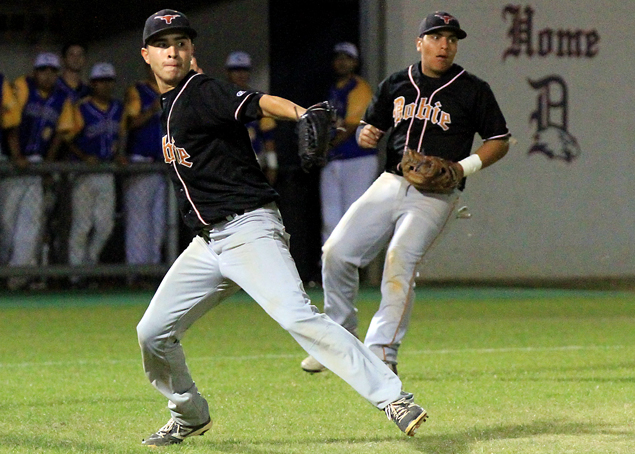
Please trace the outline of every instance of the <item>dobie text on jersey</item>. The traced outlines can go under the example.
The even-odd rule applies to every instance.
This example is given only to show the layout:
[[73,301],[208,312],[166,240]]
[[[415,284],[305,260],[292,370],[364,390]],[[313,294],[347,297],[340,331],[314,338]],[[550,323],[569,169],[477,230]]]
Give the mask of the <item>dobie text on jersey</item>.
[[401,121],[410,119],[414,116],[417,120],[426,120],[431,122],[436,125],[440,126],[444,130],[448,130],[451,122],[451,118],[450,114],[442,110],[441,102],[437,101],[433,106],[428,103],[428,98],[421,98],[418,103],[413,103],[405,104],[405,98],[401,96],[394,100],[393,105],[393,113],[394,125],[397,126]]
[[188,168],[192,166],[192,163],[187,160],[191,157],[184,148],[178,147],[174,145],[174,139],[172,139],[172,142],[168,142],[167,136],[163,136],[162,141],[162,147],[163,151],[164,159],[167,164],[171,164],[175,161],[179,164],[188,167]]

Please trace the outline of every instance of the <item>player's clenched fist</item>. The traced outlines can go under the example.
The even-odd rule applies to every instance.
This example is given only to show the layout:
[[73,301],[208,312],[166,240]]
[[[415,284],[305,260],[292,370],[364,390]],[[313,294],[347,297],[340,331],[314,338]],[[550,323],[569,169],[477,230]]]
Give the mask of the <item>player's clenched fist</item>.
[[384,133],[384,132],[372,125],[366,124],[359,132],[357,139],[359,145],[364,148],[375,148],[380,140]]

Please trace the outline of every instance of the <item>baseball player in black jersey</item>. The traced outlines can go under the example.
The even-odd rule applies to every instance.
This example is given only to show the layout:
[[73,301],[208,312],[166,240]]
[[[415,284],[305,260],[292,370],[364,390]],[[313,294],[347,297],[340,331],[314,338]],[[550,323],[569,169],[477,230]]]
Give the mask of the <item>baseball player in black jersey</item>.
[[400,379],[375,355],[352,335],[311,305],[288,249],[288,239],[276,203],[278,195],[270,186],[257,161],[245,124],[264,116],[293,121],[306,110],[285,99],[238,87],[192,70],[193,40],[197,35],[184,14],[173,10],[162,10],[146,19],[141,55],[153,70],[161,93],[164,161],[168,164],[184,222],[199,233],[166,274],[137,328],[144,369],[149,380],[168,400],[171,417],[167,424],[142,442],[153,447],[181,443],[185,437],[204,434],[212,425],[207,402],[199,393],[187,367],[180,341],[188,328],[203,315],[241,287],[308,352],[348,383],[373,405],[382,410],[408,435],[412,435],[427,416],[425,411],[414,403],[412,394],[402,392]]
[[[387,159],[385,170],[365,193],[347,211],[323,247],[323,282],[325,298],[325,313],[352,333],[357,334],[357,313],[355,305],[359,279],[358,269],[367,265],[386,246],[387,250],[381,285],[381,301],[366,334],[365,344],[397,373],[397,351],[407,330],[414,299],[414,279],[416,267],[451,218],[464,182],[449,195],[418,191],[404,179],[399,165],[404,151],[408,148],[427,155],[438,156],[460,164],[466,176],[495,163],[507,153],[510,134],[503,115],[488,84],[453,62],[460,39],[467,37],[456,18],[446,12],[436,12],[427,16],[420,24],[416,47],[421,56],[421,61],[391,75],[381,82],[358,128],[358,143],[363,147],[376,147],[380,138],[387,134]],[[302,368],[309,372],[319,372],[324,368],[318,359],[311,356],[302,361]],[[484,141],[474,154],[470,154],[476,132]]]

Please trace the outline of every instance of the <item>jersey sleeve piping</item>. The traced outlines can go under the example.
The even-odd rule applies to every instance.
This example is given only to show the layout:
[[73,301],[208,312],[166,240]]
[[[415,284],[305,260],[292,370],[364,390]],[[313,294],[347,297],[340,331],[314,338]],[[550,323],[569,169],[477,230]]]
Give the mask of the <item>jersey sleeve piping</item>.
[[240,104],[236,110],[234,114],[234,118],[236,121],[240,121],[240,113],[245,105],[251,100],[251,98],[257,94],[258,93],[254,92],[249,94],[245,97],[245,98]]
[[496,140],[504,139],[507,138],[511,137],[511,133],[509,132],[506,133],[501,135],[499,135],[490,137],[483,139],[483,141]]

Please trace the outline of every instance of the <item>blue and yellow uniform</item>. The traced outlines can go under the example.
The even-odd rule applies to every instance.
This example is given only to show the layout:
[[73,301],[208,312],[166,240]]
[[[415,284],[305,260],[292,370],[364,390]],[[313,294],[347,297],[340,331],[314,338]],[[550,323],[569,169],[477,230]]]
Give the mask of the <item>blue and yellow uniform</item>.
[[1,104],[0,117],[0,159],[3,159],[2,156],[6,157],[10,156],[10,152],[4,148],[6,138],[4,135],[4,131],[14,128],[20,124],[20,112],[17,100],[11,85],[2,73],[0,73],[0,100]]
[[75,87],[71,87],[61,76],[57,82],[57,87],[69,97],[74,104],[78,103],[83,99],[90,95],[90,88],[86,83],[81,82]]
[[[0,73],[0,141],[0,159],[5,160],[9,158],[12,154],[17,154],[19,150],[9,150],[8,141],[6,135],[6,131],[14,128],[20,124],[20,110],[12,87],[8,80]],[[11,250],[13,236],[14,214],[10,210],[17,212],[17,206],[9,206],[8,191],[12,185],[8,184],[8,180],[3,177],[0,180],[0,207],[2,215],[2,229],[0,236],[2,242],[2,246],[0,250],[0,264],[4,264],[8,261]]]
[[[102,250],[111,233],[114,226],[115,203],[116,197],[114,176],[110,173],[85,173],[76,177],[73,183],[72,199],[73,203],[71,231],[69,241],[69,261],[71,265],[79,265],[85,263],[97,263]],[[99,163],[112,162],[117,154],[122,135],[123,103],[112,98],[109,102],[99,101],[90,95],[76,106],[76,113],[79,131],[73,141],[73,148],[75,156],[71,155],[71,159],[78,160],[80,155],[83,161],[98,165]]]
[[[65,94],[54,88],[48,91],[40,89],[34,75],[19,77],[13,84],[17,106],[17,111],[9,115],[11,124],[19,123],[17,131],[19,147],[11,153],[13,161],[20,166],[41,162],[52,157],[57,145],[54,141],[57,134],[65,135],[70,134],[74,126],[72,105]],[[37,175],[21,175],[5,179],[2,183],[2,243],[1,248],[4,261],[8,261],[10,266],[37,266],[41,245],[44,222],[44,202],[42,177]]]
[[16,97],[21,110],[21,119],[19,131],[20,151],[22,155],[31,162],[39,162],[46,158],[49,152],[56,133],[60,133],[66,136],[74,130],[75,124],[72,102],[65,93],[54,88],[50,94],[46,94],[37,88],[33,76],[23,76],[14,82]]
[[336,135],[333,147],[329,153],[327,165],[322,169],[320,177],[320,192],[322,219],[322,243],[326,241],[337,224],[353,202],[359,198],[375,179],[378,169],[378,161],[377,150],[361,148],[356,142],[354,133],[372,97],[372,89],[364,79],[352,72],[357,66],[356,47],[350,43],[341,43],[346,45],[342,51],[339,44],[335,47],[334,66],[343,64],[340,60],[346,60],[346,69],[335,70],[337,79],[329,89],[328,100],[336,109],[339,126],[344,130]]
[[148,112],[150,115],[143,125],[135,128],[131,128],[130,121],[127,121],[128,129],[127,150],[127,154],[132,162],[155,162],[163,160],[163,154],[161,144],[161,129],[160,116],[159,93],[155,85],[147,81],[140,81],[129,87],[126,93],[125,110],[125,114],[128,120],[138,116],[143,112]]
[[[166,176],[159,172],[134,174],[125,179],[124,208],[126,223],[125,234],[126,259],[128,264],[158,264],[161,260],[161,249],[165,237],[167,182]],[[163,153],[161,143],[161,129],[159,93],[155,80],[142,80],[129,87],[126,92],[125,105],[125,112],[128,135],[127,146],[127,157],[131,164],[159,162],[163,162]]]
[[74,142],[84,154],[98,158],[102,162],[110,162],[114,159],[122,134],[123,104],[117,100],[111,100],[109,105],[102,104],[89,97],[78,104],[77,109],[77,128],[79,132],[74,139]]
[[[364,112],[372,97],[372,90],[370,86],[364,79],[357,75],[352,75],[348,80],[335,84],[330,88],[328,98],[330,103],[336,110],[339,122],[344,125],[351,125],[356,128],[359,124]],[[341,143],[333,147],[329,153],[329,160],[348,159],[375,154],[377,153],[377,149],[366,149],[359,146],[356,141],[353,134]]]

